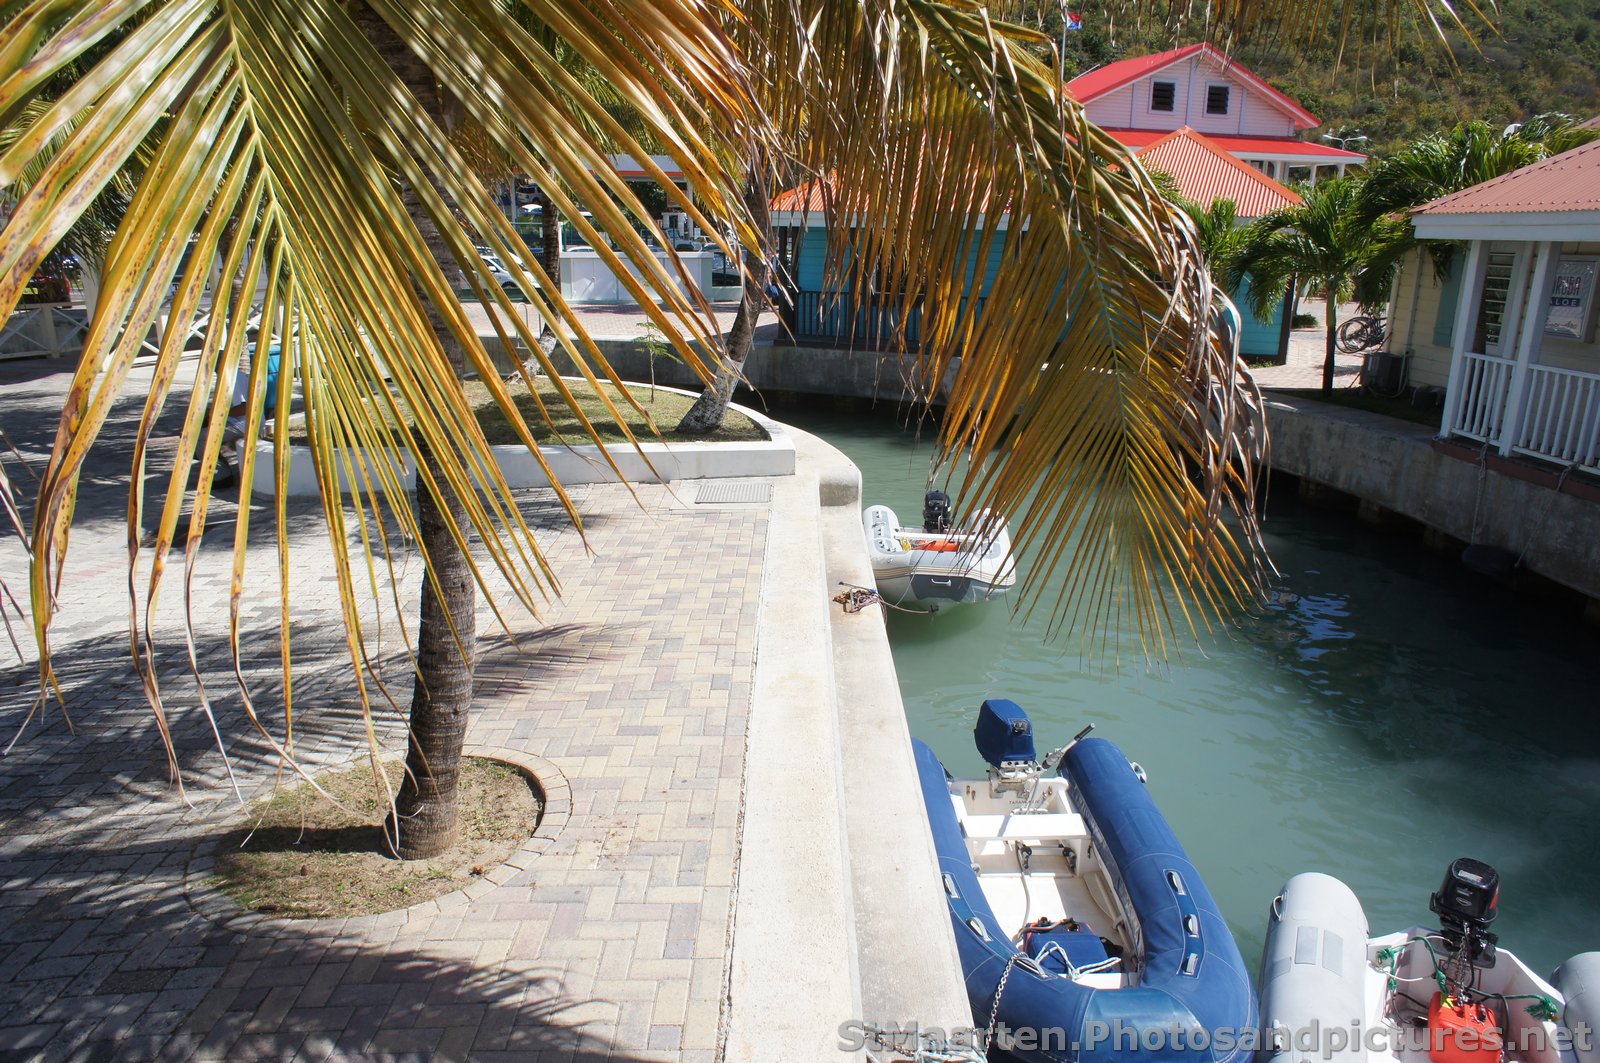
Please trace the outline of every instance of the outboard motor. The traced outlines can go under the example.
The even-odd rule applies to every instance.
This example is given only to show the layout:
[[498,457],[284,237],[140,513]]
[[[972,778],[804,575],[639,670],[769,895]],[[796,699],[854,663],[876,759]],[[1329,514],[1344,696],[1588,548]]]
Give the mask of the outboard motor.
[[1430,896],[1430,910],[1439,917],[1443,936],[1447,945],[1457,956],[1461,984],[1471,985],[1466,967],[1490,968],[1495,965],[1497,936],[1487,930],[1496,918],[1499,887],[1499,874],[1491,865],[1463,856],[1450,863],[1439,891]]
[[925,532],[943,533],[950,532],[952,525],[952,512],[949,497],[944,491],[934,491],[926,492],[923,509],[923,528]]
[[1006,699],[989,699],[982,703],[974,730],[974,740],[979,753],[989,765],[992,790],[996,793],[1008,789],[1017,789],[1038,777],[1039,772],[1031,722],[1023,709],[1016,702]]

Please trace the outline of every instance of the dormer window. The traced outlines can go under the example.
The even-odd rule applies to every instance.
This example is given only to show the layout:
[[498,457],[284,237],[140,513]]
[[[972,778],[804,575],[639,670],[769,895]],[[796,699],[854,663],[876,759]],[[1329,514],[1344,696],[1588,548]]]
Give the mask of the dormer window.
[[1229,113],[1230,97],[1230,86],[1226,84],[1211,84],[1207,89],[1205,113],[1209,115],[1225,115]]
[[1158,80],[1152,82],[1150,102],[1150,111],[1171,112],[1175,110],[1176,83],[1172,81],[1164,81]]

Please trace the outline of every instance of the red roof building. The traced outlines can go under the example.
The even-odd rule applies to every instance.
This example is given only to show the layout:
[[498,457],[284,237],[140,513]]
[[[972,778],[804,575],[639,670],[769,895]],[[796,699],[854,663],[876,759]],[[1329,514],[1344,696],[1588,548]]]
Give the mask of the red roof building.
[[1347,167],[1365,162],[1363,155],[1326,144],[1301,139],[1296,135],[1320,124],[1315,115],[1210,44],[1200,43],[1156,54],[1119,61],[1085,72],[1067,83],[1067,89],[1084,107],[1089,118],[1130,148],[1141,149],[1165,135],[1187,127],[1275,180],[1314,179],[1328,172],[1342,174]]
[[1159,137],[1135,153],[1147,170],[1164,172],[1172,177],[1180,192],[1187,198],[1207,206],[1214,198],[1226,198],[1235,202],[1238,217],[1242,219],[1259,217],[1278,209],[1298,204],[1302,199],[1299,195],[1232,155],[1215,141],[1186,127]]
[[1583,240],[1600,239],[1600,141],[1593,141],[1505,175],[1435,200],[1414,211],[1413,220],[1419,235],[1426,233],[1441,238],[1504,237],[1507,230],[1495,226],[1515,226],[1519,236]]
[[1545,461],[1553,468],[1600,477],[1600,343],[1595,339],[1600,306],[1600,142],[1592,142],[1427,203],[1410,215],[1416,235],[1423,240],[1465,243],[1442,280],[1424,253],[1407,262],[1390,303],[1397,349],[1410,355],[1410,381],[1446,389],[1440,434],[1496,451],[1501,457]]

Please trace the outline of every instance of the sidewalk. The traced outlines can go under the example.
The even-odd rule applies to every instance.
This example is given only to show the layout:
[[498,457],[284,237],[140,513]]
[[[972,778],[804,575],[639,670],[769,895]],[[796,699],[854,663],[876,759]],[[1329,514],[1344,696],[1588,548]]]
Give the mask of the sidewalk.
[[[1262,389],[1319,389],[1322,383],[1322,371],[1326,350],[1326,333],[1324,328],[1325,306],[1319,301],[1304,301],[1301,309],[1316,316],[1319,323],[1316,328],[1295,330],[1290,332],[1286,364],[1252,370],[1252,375]],[[1363,355],[1336,352],[1334,388],[1346,387],[1354,384],[1363,364]],[[1354,303],[1340,307],[1339,321],[1343,321],[1359,312]]]
[[[537,839],[473,890],[388,916],[291,923],[242,914],[205,887],[206,840],[240,812],[187,670],[181,620],[181,568],[168,583],[158,611],[159,657],[190,808],[171,786],[153,718],[127,659],[126,445],[142,391],[132,381],[87,471],[53,641],[75,731],[55,706],[26,727],[0,774],[0,1058],[714,1060],[725,1032],[747,738],[771,503],[697,504],[693,485],[624,487],[597,485],[572,489],[589,529],[585,546],[544,491],[526,492],[523,510],[562,581],[563,596],[518,629],[524,652],[514,651],[481,611],[482,653],[470,745],[504,752],[537,770],[551,801]],[[327,547],[314,504],[292,504],[298,754],[312,772],[365,751]],[[195,580],[197,651],[234,769],[247,798],[271,791],[276,763],[245,720],[227,666],[226,585],[234,506],[216,507]],[[69,377],[67,364],[35,361],[0,366],[7,434],[41,468]],[[250,569],[243,640],[254,698],[270,714],[281,695],[270,521],[259,509],[251,530],[265,556]],[[34,687],[31,666],[0,669],[0,713],[8,741],[28,712]],[[397,629],[383,629],[381,672],[394,689],[410,691]],[[413,560],[400,578],[411,611],[421,567]],[[403,752],[401,722],[384,718],[378,732]],[[20,551],[2,541],[0,567],[19,572]]]

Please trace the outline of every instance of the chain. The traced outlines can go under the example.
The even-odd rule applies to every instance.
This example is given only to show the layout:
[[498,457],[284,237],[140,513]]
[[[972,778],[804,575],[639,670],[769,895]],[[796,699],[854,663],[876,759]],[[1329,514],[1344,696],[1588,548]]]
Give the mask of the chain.
[[[937,1036],[932,1032],[919,1029],[906,1030],[888,1029],[872,1025],[864,1025],[863,1030],[880,1048],[892,1053],[892,1059],[885,1063],[984,1063],[984,1057],[975,1053],[971,1047]],[[908,1048],[903,1043],[908,1035],[915,1037],[916,1044]],[[869,1050],[868,1059],[878,1058]]]
[[985,1059],[995,1030],[1002,996],[1012,971],[1023,954],[1014,951],[1007,961],[996,990],[988,1022],[983,1032],[980,1047],[980,1053]]

